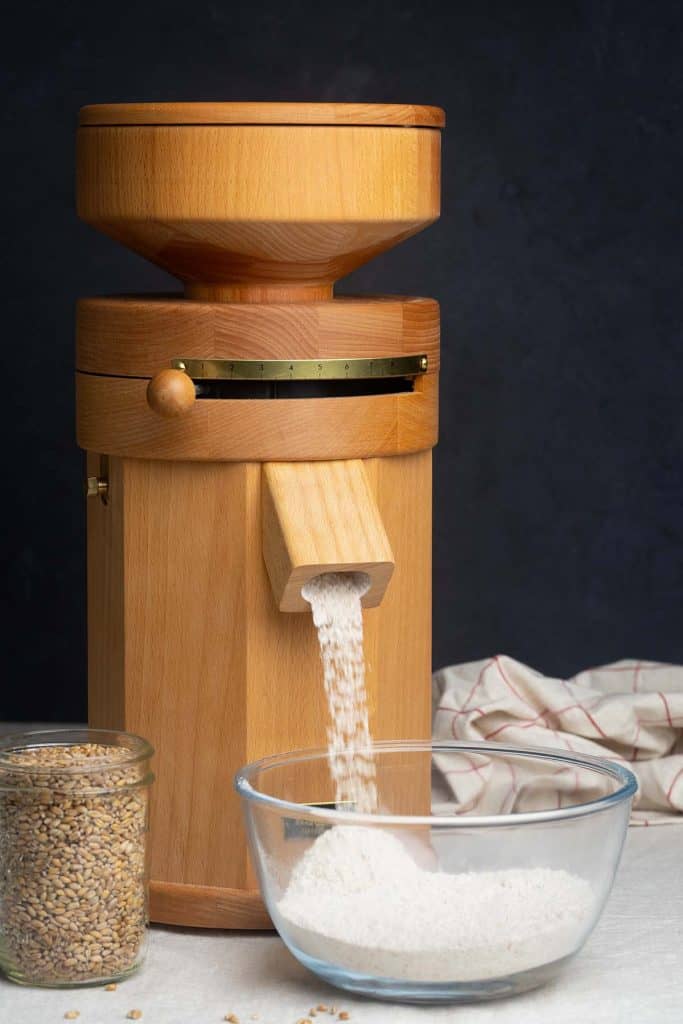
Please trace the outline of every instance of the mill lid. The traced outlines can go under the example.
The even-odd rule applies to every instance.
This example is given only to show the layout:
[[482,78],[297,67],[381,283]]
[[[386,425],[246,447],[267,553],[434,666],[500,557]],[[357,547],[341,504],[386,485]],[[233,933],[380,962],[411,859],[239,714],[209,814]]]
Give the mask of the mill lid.
[[81,127],[113,126],[160,125],[328,125],[443,128],[445,124],[445,113],[440,107],[405,104],[252,102],[207,102],[181,103],[125,103],[88,105],[80,109],[79,123]]

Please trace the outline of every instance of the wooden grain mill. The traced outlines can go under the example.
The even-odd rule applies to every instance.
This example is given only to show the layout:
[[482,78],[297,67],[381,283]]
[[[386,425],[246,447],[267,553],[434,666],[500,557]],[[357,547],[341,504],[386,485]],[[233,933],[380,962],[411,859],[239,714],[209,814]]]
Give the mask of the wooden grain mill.
[[431,449],[437,438],[439,310],[432,299],[401,297],[332,298],[334,281],[433,222],[439,216],[441,109],[403,105],[201,103],[88,106],[81,111],[78,138],[78,213],[85,221],[180,278],[185,294],[84,299],[79,303],[77,333],[77,428],[79,445],[88,452],[89,719],[92,726],[127,729],[149,738],[157,750],[151,833],[151,917],[158,922],[217,927],[268,926],[250,866],[231,775],[241,764],[267,754],[325,742],[326,713],[315,631],[299,591],[306,579],[323,571],[363,569],[372,578],[364,620],[371,727],[376,738],[424,738],[430,735],[431,553]]

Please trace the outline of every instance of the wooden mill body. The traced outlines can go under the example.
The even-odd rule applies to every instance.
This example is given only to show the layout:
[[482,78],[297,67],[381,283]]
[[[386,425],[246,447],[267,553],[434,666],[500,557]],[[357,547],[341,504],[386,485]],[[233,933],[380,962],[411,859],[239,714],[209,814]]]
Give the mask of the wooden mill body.
[[[88,504],[89,724],[141,733],[157,748],[151,822],[151,917],[158,922],[214,927],[256,928],[269,926],[250,867],[238,801],[231,788],[232,774],[244,763],[275,752],[325,744],[326,710],[316,637],[310,615],[295,611],[302,579],[329,569],[365,568],[373,583],[365,614],[365,649],[372,732],[377,739],[424,738],[430,735],[431,605],[431,449],[437,438],[439,314],[434,300],[397,297],[332,298],[334,280],[438,218],[441,110],[426,107],[339,104],[145,104],[84,107],[78,141],[78,212],[84,220],[181,278],[186,295],[87,299],[79,302],[77,334],[77,429],[95,496]],[[380,360],[426,355],[426,371],[414,376],[413,390],[325,397],[197,397],[182,369],[169,370],[173,360]]]

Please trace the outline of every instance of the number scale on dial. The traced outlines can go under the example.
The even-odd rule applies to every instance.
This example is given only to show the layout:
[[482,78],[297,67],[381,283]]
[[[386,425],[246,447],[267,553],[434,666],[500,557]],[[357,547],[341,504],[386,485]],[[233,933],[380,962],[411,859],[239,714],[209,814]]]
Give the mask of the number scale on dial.
[[421,355],[364,359],[280,360],[231,360],[187,359],[179,358],[172,360],[172,367],[185,371],[191,378],[198,380],[314,380],[363,379],[418,376],[425,373],[428,365],[427,355]]

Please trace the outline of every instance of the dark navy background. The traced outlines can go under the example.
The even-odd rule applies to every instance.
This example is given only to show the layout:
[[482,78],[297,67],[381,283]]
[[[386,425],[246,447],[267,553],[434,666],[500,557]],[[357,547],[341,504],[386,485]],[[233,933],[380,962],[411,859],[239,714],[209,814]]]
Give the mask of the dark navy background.
[[435,665],[505,652],[555,675],[626,656],[683,662],[681,499],[681,131],[683,10],[678,2],[485,2],[478,0],[321,3],[317,0],[231,2],[41,3],[27,0],[4,25],[3,94],[3,394],[2,677],[0,718],[83,719],[86,711],[83,459],[73,440],[73,309],[78,294],[169,288],[167,276],[75,220],[73,152],[77,109],[85,103],[142,100],[313,100],[400,101],[443,105],[449,118],[444,143],[442,222],[348,278],[340,289],[436,295],[443,307],[442,434],[435,465],[434,654]]

